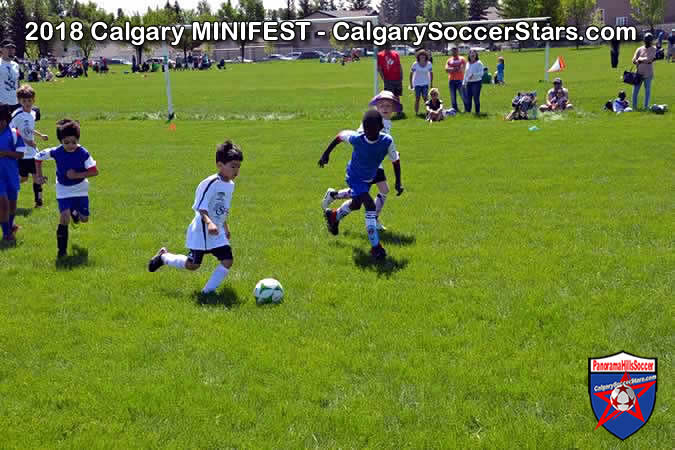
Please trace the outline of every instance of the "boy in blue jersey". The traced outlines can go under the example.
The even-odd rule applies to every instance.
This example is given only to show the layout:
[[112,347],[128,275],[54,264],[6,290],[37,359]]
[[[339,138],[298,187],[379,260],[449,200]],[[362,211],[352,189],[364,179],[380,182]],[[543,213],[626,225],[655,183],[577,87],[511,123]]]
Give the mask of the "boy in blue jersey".
[[85,148],[79,145],[80,133],[80,127],[79,122],[69,119],[63,119],[57,123],[56,135],[62,146],[38,152],[35,157],[38,182],[44,184],[44,179],[42,172],[42,161],[49,160],[56,160],[56,194],[60,215],[60,219],[57,234],[58,258],[66,257],[68,241],[68,226],[72,217],[74,223],[87,222],[89,217],[88,178],[98,175],[96,162]]
[[[333,140],[321,157],[318,164],[321,168],[328,163],[331,151],[341,142],[347,141],[353,146],[352,156],[346,167],[346,181],[351,191],[351,199],[344,202],[339,209],[326,209],[324,212],[328,228],[332,234],[337,235],[339,223],[346,215],[364,205],[366,210],[366,227],[369,240],[372,246],[371,255],[377,260],[386,258],[386,253],[380,242],[377,227],[377,220],[376,205],[369,193],[370,185],[372,181],[376,176],[378,168],[386,156],[397,154],[392,136],[380,132],[384,129],[382,114],[375,110],[368,110],[363,117],[363,132],[343,131]],[[400,164],[394,165],[396,178],[395,187],[399,195],[404,191],[401,182]]]
[[11,114],[9,106],[5,105],[0,105],[0,225],[2,229],[2,240],[8,242],[14,242],[16,239],[15,235],[18,228],[14,223],[15,218],[18,194],[20,187],[20,181],[18,165],[18,160],[22,158],[24,142],[17,132],[9,126],[11,119]]

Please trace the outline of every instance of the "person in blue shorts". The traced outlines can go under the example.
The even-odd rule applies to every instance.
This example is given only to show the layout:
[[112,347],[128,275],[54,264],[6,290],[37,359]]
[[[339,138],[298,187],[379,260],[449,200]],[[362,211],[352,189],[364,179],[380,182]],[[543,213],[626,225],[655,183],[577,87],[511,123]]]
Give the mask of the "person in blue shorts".
[[[369,193],[370,186],[377,173],[378,168],[386,156],[397,154],[393,138],[389,135],[381,132],[384,127],[382,115],[376,110],[368,110],[363,117],[363,132],[358,132],[346,130],[339,133],[323,153],[318,163],[321,168],[328,164],[331,152],[340,142],[349,142],[353,148],[352,156],[346,167],[346,181],[351,191],[351,198],[343,203],[339,209],[326,209],[324,213],[328,228],[332,234],[337,235],[339,222],[351,212],[360,209],[361,205],[365,205],[366,229],[372,247],[371,254],[375,259],[380,260],[386,258],[386,252],[380,242],[376,224],[377,216],[375,203]],[[400,165],[395,165],[395,188],[399,195],[404,191],[401,182]]]
[[97,176],[98,172],[95,161],[86,149],[79,144],[80,134],[80,127],[79,122],[69,119],[62,119],[57,124],[56,135],[62,145],[58,147],[41,151],[35,155],[38,182],[43,185],[45,181],[42,172],[42,162],[48,160],[54,160],[56,164],[56,193],[60,216],[57,234],[58,258],[66,257],[68,242],[68,227],[71,221],[76,224],[87,222],[90,216],[89,205],[89,183],[87,178]]
[[0,105],[0,224],[2,228],[2,239],[6,242],[14,242],[16,239],[16,232],[19,228],[14,223],[16,211],[18,195],[20,188],[20,182],[18,162],[23,156],[23,152],[24,142],[15,129],[13,129],[9,126],[11,119],[10,107],[6,105]]

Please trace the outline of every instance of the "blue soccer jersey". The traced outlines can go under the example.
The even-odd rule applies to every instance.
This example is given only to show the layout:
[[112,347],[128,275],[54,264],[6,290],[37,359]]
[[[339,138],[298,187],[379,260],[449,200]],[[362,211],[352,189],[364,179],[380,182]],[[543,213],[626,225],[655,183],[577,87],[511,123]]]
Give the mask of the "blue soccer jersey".
[[[23,140],[16,130],[6,126],[4,130],[0,131],[0,151],[14,151],[23,153],[23,148],[25,145]],[[17,160],[9,157],[0,157],[0,171],[4,178],[10,178],[14,181],[14,178],[19,179],[18,164]]]
[[351,159],[347,165],[347,177],[353,181],[364,182],[368,182],[374,179],[377,173],[378,168],[387,155],[393,160],[399,159],[393,139],[389,134],[380,133],[377,140],[373,141],[368,140],[365,134],[352,131],[343,131],[338,136],[340,140],[349,142],[353,148]]
[[72,170],[79,172],[84,172],[96,166],[96,162],[85,148],[80,146],[74,152],[67,152],[62,145],[55,148],[44,150],[36,154],[35,159],[40,161],[55,160],[56,164],[56,191],[57,199],[86,196],[88,195],[88,181],[86,178],[82,179],[71,179],[67,177],[67,171]]

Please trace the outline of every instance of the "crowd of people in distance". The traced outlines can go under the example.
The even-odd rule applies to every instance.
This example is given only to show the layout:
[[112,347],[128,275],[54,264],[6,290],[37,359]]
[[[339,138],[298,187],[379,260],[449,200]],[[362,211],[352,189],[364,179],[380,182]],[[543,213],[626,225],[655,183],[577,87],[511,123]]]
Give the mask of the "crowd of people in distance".
[[[435,122],[460,113],[460,99],[464,112],[481,115],[481,97],[482,87],[487,84],[506,85],[504,56],[497,56],[496,72],[491,73],[481,60],[477,49],[470,49],[466,58],[460,55],[458,46],[452,46],[444,69],[447,74],[451,108],[444,109],[439,89],[434,88],[434,74],[431,54],[422,48],[415,53],[415,60],[409,71],[408,88],[415,93],[414,110],[416,116],[423,116],[428,122]],[[668,105],[651,105],[651,88],[654,75],[653,63],[660,58],[659,46],[662,38],[655,44],[653,35],[647,32],[644,37],[644,44],[636,50],[632,60],[636,67],[637,74],[632,93],[632,106],[626,99],[626,93],[621,91],[616,99],[608,102],[605,108],[618,113],[629,112],[637,109],[639,93],[643,84],[645,88],[644,109],[659,113],[664,113]],[[512,102],[512,110],[505,116],[506,120],[526,120],[536,118],[537,112],[548,113],[558,113],[573,110],[574,106],[570,99],[570,95],[561,78],[554,78],[552,87],[547,92],[544,103],[537,106],[537,92],[518,92]],[[384,84],[384,89],[399,97],[403,96],[403,71],[399,54],[387,43],[377,55],[377,67]],[[675,59],[675,29],[669,38],[668,61]],[[424,105],[425,111],[420,114],[420,102]]]

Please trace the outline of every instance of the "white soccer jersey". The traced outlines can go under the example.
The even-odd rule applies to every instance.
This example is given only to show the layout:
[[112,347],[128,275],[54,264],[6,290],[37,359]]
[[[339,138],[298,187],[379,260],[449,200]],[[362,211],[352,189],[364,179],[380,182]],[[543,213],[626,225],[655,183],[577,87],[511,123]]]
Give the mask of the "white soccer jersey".
[[[384,127],[382,132],[391,136],[392,121],[388,119],[383,119],[383,123]],[[387,154],[392,162],[398,161],[400,158],[399,154],[395,148],[393,143],[393,149]],[[357,130],[359,132],[364,132],[362,123]],[[380,163],[379,169],[383,169],[383,165]]]
[[15,105],[18,103],[16,92],[19,86],[19,67],[16,62],[2,59],[4,60],[0,60],[0,104]]
[[[186,247],[195,250],[209,250],[230,244],[225,232],[224,225],[228,218],[235,182],[223,180],[220,175],[216,174],[207,178],[200,183],[196,191],[195,200],[192,208],[195,212],[195,216],[188,228],[186,235]],[[210,218],[218,228],[218,235],[212,235],[208,233],[207,225],[202,220],[199,210],[206,210]]]
[[[21,109],[17,109],[14,113],[12,120],[10,123],[10,127],[17,129],[24,141],[28,140],[35,141],[34,135],[35,123],[35,111],[25,112]],[[37,152],[37,147],[30,147],[27,143],[24,148],[24,154],[23,159],[34,159]]]

